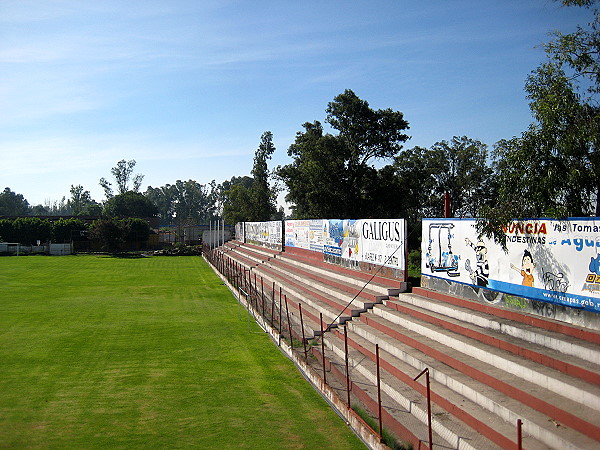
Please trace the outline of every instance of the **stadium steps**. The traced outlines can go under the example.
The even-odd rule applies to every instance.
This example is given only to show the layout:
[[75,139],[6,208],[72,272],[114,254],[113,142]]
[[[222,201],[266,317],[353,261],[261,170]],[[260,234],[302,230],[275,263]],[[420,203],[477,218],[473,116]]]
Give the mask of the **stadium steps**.
[[[423,385],[407,377],[404,381],[380,367],[382,400],[384,427],[393,431],[398,428],[406,430],[397,434],[402,435],[408,432],[416,437],[422,444],[428,442],[427,413],[427,406],[425,398],[419,391],[425,389]],[[364,403],[370,406],[373,414],[377,417],[377,396],[375,350],[367,340],[355,334],[349,333],[349,349],[348,354],[352,393]],[[483,448],[490,449],[501,448],[434,404],[432,416],[433,442],[437,448],[451,448],[470,449]],[[339,329],[325,336],[326,358],[330,365],[327,376],[329,380],[332,375],[338,377],[341,384],[345,384],[345,354],[343,332]],[[394,366],[395,370],[410,368],[399,360]],[[385,351],[380,349],[380,361],[391,358]],[[320,347],[316,347],[317,359],[321,361]],[[340,396],[344,398],[345,394],[340,391]]]
[[371,308],[377,303],[381,303],[387,296],[378,291],[369,288],[361,289],[351,284],[344,283],[335,277],[328,277],[321,274],[308,271],[306,267],[296,266],[287,262],[283,262],[274,254],[245,246],[240,246],[228,252],[227,256],[236,257],[247,265],[254,267],[254,272],[284,287],[284,291],[293,293],[297,297],[305,296],[305,300],[312,306],[328,305],[338,312],[332,316],[323,312],[330,322],[342,323],[352,317],[356,317]]
[[417,371],[423,367],[429,367],[434,381],[474,402],[485,411],[494,412],[499,419],[512,424],[520,417],[524,422],[523,431],[545,445],[556,448],[570,448],[571,443],[576,443],[576,448],[592,448],[597,441],[600,419],[597,409],[586,404],[594,404],[598,389],[560,372],[510,354],[506,355],[494,348],[436,326],[430,325],[383,306],[361,316],[360,322],[349,322],[349,329],[412,366]]
[[[227,256],[262,279],[264,288],[272,292],[272,282],[276,284],[276,297],[279,298],[278,288],[283,286],[283,292],[290,304],[297,305],[298,301],[302,303],[303,314],[309,314],[314,318],[322,314],[324,320],[331,328],[350,319],[353,314],[359,314],[358,310],[345,309],[346,305],[339,301],[335,301],[321,294],[316,293],[314,287],[290,279],[285,273],[270,269],[247,253],[242,253],[235,250],[226,253]],[[320,333],[319,319],[306,322],[312,326],[307,332],[307,338],[311,338]]]
[[[351,377],[366,402],[377,401],[372,388],[375,382],[375,344],[379,344],[384,394],[384,418],[399,429],[407,425],[423,441],[427,441],[423,410],[424,398],[423,380],[414,383],[413,378],[426,367],[430,368],[436,444],[440,438],[449,448],[495,448],[492,441],[503,448],[515,447],[517,419],[523,419],[523,443],[525,448],[600,448],[600,334],[576,327],[418,288],[409,295],[391,289],[384,295],[385,280],[375,280],[383,286],[371,288],[369,295],[379,296],[372,306],[343,315],[335,325],[346,324],[351,352]],[[276,282],[294,302],[290,304],[291,319],[297,323],[297,303],[301,301],[306,329],[320,330],[318,312],[324,312],[322,321],[330,321],[345,303],[340,301],[337,308],[331,304],[336,296],[348,295],[348,289],[332,289],[330,285],[345,284],[360,289],[368,274],[349,273],[331,264],[319,263],[294,255],[230,243],[227,254],[265,278]],[[326,354],[331,362],[331,371],[344,363],[343,328],[333,328],[325,334]],[[321,283],[329,286],[327,291],[318,291]]]
[[467,306],[476,306],[480,304],[465,302],[465,306],[454,306],[442,301],[411,294],[400,294],[384,301],[385,305],[394,310],[420,318],[432,324],[450,329],[462,335],[471,337],[487,344],[526,358],[578,378],[594,385],[600,386],[600,347],[595,343],[550,331],[543,328],[522,324],[487,313],[468,308]]
[[357,271],[328,263],[324,261],[304,256],[300,254],[296,253],[273,251],[266,248],[250,244],[243,244],[238,241],[230,241],[237,247],[241,247],[246,250],[262,256],[264,261],[279,262],[292,266],[294,270],[301,270],[308,274],[308,276],[317,280],[321,277],[332,282],[341,282],[345,287],[353,286],[354,293],[368,284],[369,290],[375,291],[382,296],[394,295],[400,292],[399,285],[401,284],[396,280]]

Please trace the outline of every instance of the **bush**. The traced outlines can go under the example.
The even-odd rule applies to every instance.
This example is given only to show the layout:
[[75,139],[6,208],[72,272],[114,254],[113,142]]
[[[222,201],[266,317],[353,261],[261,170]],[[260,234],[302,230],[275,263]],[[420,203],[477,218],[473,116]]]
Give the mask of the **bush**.
[[83,240],[81,231],[86,232],[89,227],[82,220],[74,218],[60,218],[60,219],[52,223],[52,240],[55,242],[66,242]]
[[101,250],[109,252],[120,252],[126,249],[126,247],[136,247],[147,242],[150,232],[150,228],[147,222],[143,219],[129,218],[125,219],[111,218],[104,218],[94,221],[90,230],[89,235],[92,240],[98,242]]
[[89,232],[89,235],[91,239],[99,243],[101,250],[109,252],[117,252],[122,250],[125,242],[125,234],[119,220],[115,219],[98,219],[93,222]]
[[13,221],[14,232],[17,238],[17,242],[18,242],[24,245],[36,245],[38,240],[41,242],[47,242],[51,237],[51,230],[52,228],[50,222],[34,217],[27,217],[25,218],[18,218]]
[[1,241],[6,242],[17,242],[18,240],[13,224],[13,220],[7,219],[0,219],[0,231]]
[[125,238],[127,242],[143,242],[147,241],[150,233],[150,227],[147,221],[137,218],[128,218],[120,221],[126,234]]

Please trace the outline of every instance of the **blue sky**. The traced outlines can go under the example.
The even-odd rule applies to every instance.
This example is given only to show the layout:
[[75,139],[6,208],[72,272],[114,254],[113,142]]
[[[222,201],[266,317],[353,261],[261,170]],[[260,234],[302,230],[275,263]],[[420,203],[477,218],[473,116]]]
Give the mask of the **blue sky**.
[[68,197],[70,185],[82,184],[98,202],[104,199],[98,178],[110,176],[110,169],[121,159],[138,161],[134,172],[145,174],[142,190],[192,178],[202,184],[249,174],[262,132],[272,130],[277,150],[270,167],[288,163],[287,150],[305,121],[324,120],[327,103],[348,88],[375,108],[390,108],[403,112],[410,125],[408,147],[425,146],[463,134],[492,146],[496,141],[518,135],[532,121],[523,87],[527,75],[546,58],[540,45],[549,39],[548,32],[555,29],[568,32],[589,22],[589,10],[563,7],[551,0],[312,1],[216,0],[125,1],[1,0],[0,11],[0,189],[6,187],[25,196],[31,205]]

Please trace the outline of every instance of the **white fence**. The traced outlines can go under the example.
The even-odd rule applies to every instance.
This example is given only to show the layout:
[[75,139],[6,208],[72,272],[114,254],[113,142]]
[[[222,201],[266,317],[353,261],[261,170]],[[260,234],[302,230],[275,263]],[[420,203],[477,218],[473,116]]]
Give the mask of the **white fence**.
[[13,243],[8,243],[0,242],[0,254],[10,254],[19,255],[35,253],[44,253],[55,256],[72,254],[72,247],[70,243],[63,244],[53,243],[42,245],[30,246]]

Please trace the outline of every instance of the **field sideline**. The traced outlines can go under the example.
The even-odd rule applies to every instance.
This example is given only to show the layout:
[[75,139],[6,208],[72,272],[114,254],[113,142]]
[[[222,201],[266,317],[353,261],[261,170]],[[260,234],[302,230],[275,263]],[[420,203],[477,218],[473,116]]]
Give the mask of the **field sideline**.
[[362,444],[297,371],[253,322],[249,333],[247,315],[228,290],[200,257],[154,257],[133,259],[82,255],[55,257],[0,257],[0,447],[125,448],[364,448]]

